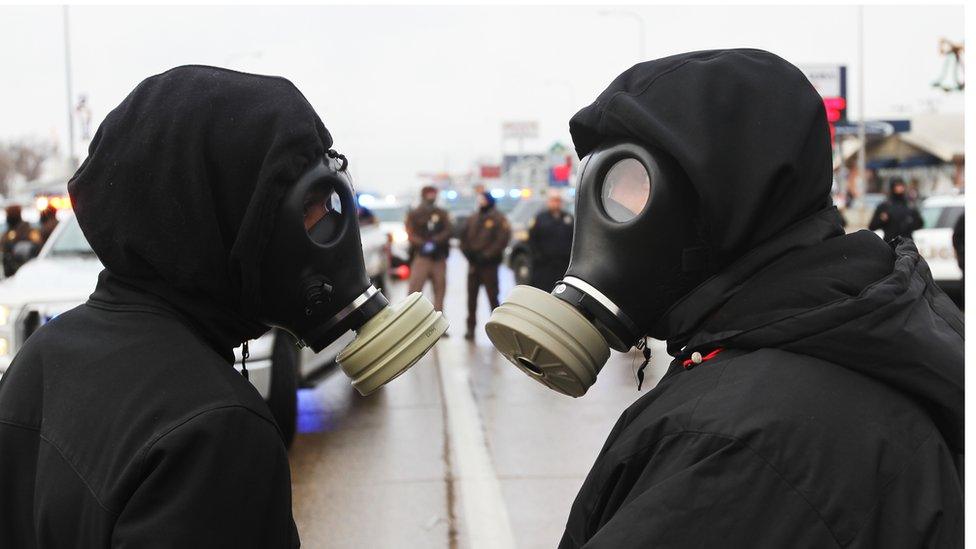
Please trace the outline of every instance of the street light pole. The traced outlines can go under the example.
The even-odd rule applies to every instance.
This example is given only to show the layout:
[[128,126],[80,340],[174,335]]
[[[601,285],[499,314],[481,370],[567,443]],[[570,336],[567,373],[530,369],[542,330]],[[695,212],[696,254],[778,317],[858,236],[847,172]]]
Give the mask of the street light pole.
[[865,194],[867,185],[866,174],[866,144],[864,93],[865,74],[864,53],[864,31],[863,27],[864,11],[863,6],[858,6],[858,59],[859,68],[858,99],[858,110],[860,123],[858,129],[858,134],[861,146],[858,152],[858,195],[862,196]]
[[72,170],[77,168],[78,163],[75,154],[74,131],[74,121],[72,103],[73,92],[72,85],[72,77],[70,47],[69,12],[69,6],[65,5],[63,8],[63,30],[64,52],[65,83],[66,87],[66,101],[68,125],[68,159]]
[[627,10],[602,10],[598,13],[603,16],[611,16],[615,15],[633,19],[637,21],[638,25],[638,51],[639,61],[646,61],[646,24],[644,18],[638,13]]

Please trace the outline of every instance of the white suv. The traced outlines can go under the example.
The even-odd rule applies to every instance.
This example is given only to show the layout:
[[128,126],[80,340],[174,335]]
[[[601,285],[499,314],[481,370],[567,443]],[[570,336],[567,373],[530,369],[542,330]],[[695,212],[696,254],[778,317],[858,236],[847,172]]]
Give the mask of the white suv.
[[[73,214],[60,216],[61,221],[36,258],[22,266],[13,277],[0,281],[0,378],[24,342],[38,327],[60,314],[84,302],[93,291],[102,266],[90,247]],[[247,364],[250,381],[267,402],[289,444],[294,435],[297,399],[296,391],[300,382],[309,383],[332,368],[336,354],[354,337],[351,331],[317,355],[306,349],[298,353],[291,335],[275,330],[249,343],[249,358]],[[374,284],[382,290],[388,278],[388,247],[386,235],[375,225],[360,228],[367,271]],[[241,351],[239,347],[235,351],[240,369]]]
[[912,237],[920,253],[929,265],[935,282],[958,304],[961,292],[962,272],[959,267],[952,243],[952,238],[954,227],[960,215],[964,212],[965,202],[965,195],[946,195],[927,198],[921,203],[920,212],[923,219],[923,228],[915,231]]

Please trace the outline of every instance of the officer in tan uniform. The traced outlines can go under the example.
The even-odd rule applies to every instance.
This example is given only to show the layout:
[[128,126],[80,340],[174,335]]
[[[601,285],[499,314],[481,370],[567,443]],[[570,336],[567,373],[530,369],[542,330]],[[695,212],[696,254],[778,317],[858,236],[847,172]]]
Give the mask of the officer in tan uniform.
[[469,269],[467,285],[468,291],[468,311],[466,339],[473,340],[476,323],[477,297],[481,285],[485,287],[490,305],[493,309],[498,307],[498,268],[511,235],[509,223],[503,214],[496,210],[494,198],[487,191],[478,195],[479,210],[469,217],[461,237],[461,250],[469,262]]
[[435,205],[438,191],[434,186],[425,186],[421,191],[421,204],[407,213],[405,227],[410,245],[411,266],[408,293],[421,292],[426,282],[430,279],[434,294],[434,306],[437,311],[442,311],[446,285],[446,259],[449,254],[449,240],[453,229],[448,212]]

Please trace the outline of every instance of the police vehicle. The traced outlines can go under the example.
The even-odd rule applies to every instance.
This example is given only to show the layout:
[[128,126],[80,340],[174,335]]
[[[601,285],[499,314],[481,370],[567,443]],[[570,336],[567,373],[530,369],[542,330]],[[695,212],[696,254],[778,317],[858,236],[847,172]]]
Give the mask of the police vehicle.
[[962,272],[958,265],[952,242],[953,229],[965,206],[965,195],[945,195],[931,197],[924,200],[919,209],[923,222],[923,228],[913,232],[913,239],[920,253],[928,264],[936,283],[954,300],[959,303],[962,286]]

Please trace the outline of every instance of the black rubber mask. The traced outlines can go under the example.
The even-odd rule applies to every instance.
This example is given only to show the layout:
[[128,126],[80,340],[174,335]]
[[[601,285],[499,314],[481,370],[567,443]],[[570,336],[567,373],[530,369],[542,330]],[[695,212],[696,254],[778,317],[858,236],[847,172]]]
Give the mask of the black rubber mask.
[[639,342],[668,308],[702,279],[705,256],[695,219],[697,207],[693,188],[675,162],[662,151],[631,142],[606,142],[581,160],[571,261],[565,275],[550,295],[531,287],[517,286],[503,305],[495,310],[485,329],[496,348],[526,373],[553,389],[572,396],[584,395],[609,356],[609,347],[624,353]]
[[627,351],[649,332],[651,328],[670,306],[700,281],[705,258],[696,220],[697,203],[693,188],[673,159],[661,151],[629,142],[611,142],[596,149],[581,161],[571,261],[563,281],[567,288],[553,294],[581,309],[593,319],[611,347],[619,351]]
[[[426,352],[447,328],[446,320],[417,292],[396,307],[390,307],[387,299],[369,281],[364,262],[354,190],[346,169],[345,158],[330,151],[330,156],[315,164],[287,191],[281,203],[262,267],[262,321],[290,332],[317,353],[351,329],[357,331],[357,338],[338,355],[337,360],[360,393],[367,394],[401,374]],[[306,221],[309,217],[316,222],[306,229]]]

